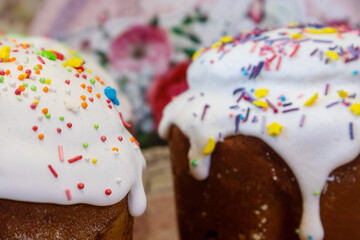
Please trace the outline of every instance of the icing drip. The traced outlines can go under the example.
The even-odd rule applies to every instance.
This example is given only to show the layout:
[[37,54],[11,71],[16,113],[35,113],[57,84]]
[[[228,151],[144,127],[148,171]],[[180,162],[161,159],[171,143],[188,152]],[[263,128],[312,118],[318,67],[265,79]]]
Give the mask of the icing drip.
[[[45,52],[43,56],[37,56],[41,51],[24,43],[3,39],[2,46],[10,46],[10,61],[0,62],[0,120],[1,124],[0,165],[0,198],[23,201],[43,203],[51,203],[67,205],[81,203],[103,206],[115,204],[128,195],[129,205],[129,212],[134,216],[142,215],[146,206],[146,201],[142,183],[142,172],[145,168],[146,164],[135,138],[126,130],[119,115],[122,110],[106,97],[104,90],[107,86],[102,83],[101,76],[80,67],[76,69],[70,66],[64,67],[66,60],[56,59],[50,60],[55,55]],[[83,60],[77,59],[72,59],[75,65]]]
[[[201,180],[208,178],[211,154],[204,154],[203,150],[211,137],[218,143],[224,137],[240,134],[255,136],[263,140],[281,156],[292,170],[299,184],[303,199],[303,211],[300,228],[300,239],[323,240],[324,232],[320,217],[320,195],[329,175],[334,169],[355,159],[360,154],[360,144],[359,131],[355,121],[360,110],[357,104],[360,100],[357,94],[359,77],[353,71],[357,69],[357,62],[346,62],[334,58],[341,56],[341,50],[360,43],[357,33],[345,33],[340,37],[336,34],[312,34],[298,28],[293,29],[281,29],[264,33],[256,38],[265,39],[260,42],[249,40],[243,43],[230,43],[208,50],[200,55],[189,68],[188,79],[190,89],[173,100],[165,109],[159,128],[160,135],[166,138],[170,126],[175,123],[188,138],[191,144],[189,154],[190,170],[196,179]],[[276,40],[285,33],[289,35],[302,32],[303,38],[309,40],[295,43],[300,40]],[[276,54],[283,54],[279,69],[279,56],[269,63],[269,59]],[[320,52],[327,52],[328,60],[319,58]],[[218,60],[222,48],[228,52]],[[335,46],[339,49],[334,53],[327,51]],[[271,49],[268,54],[262,54],[266,46]],[[202,118],[205,105],[209,106],[206,111],[206,116]],[[276,48],[277,41],[284,44]],[[313,54],[314,49],[319,49],[317,54]],[[197,164],[192,164],[195,158]],[[310,41],[314,37],[317,41]]]

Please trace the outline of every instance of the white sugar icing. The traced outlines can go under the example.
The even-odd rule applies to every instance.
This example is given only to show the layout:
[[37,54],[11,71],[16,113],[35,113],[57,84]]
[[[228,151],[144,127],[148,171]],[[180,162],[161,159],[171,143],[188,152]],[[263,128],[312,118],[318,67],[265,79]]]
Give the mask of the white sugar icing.
[[[62,66],[65,61],[58,60],[53,61],[34,54],[35,47],[23,47],[22,42],[3,39],[0,47],[11,46],[10,58],[16,57],[14,62],[0,62],[0,110],[1,133],[0,138],[0,198],[41,203],[51,203],[67,205],[81,203],[103,206],[115,204],[128,195],[129,205],[129,212],[134,216],[142,215],[147,205],[142,183],[142,172],[145,168],[146,164],[136,141],[123,125],[119,114],[122,110],[111,102],[105,95],[104,90],[107,85],[103,85],[98,80],[93,81],[98,73],[85,71],[76,76],[78,72],[75,68]],[[19,76],[30,69],[31,73],[29,79],[19,80]],[[26,85],[25,90],[17,95],[22,84]],[[43,65],[38,74],[35,70],[38,64]],[[72,158],[82,156],[80,160],[70,163]],[[47,107],[49,115],[44,114],[43,109]],[[39,134],[44,134],[44,138],[40,141]],[[79,183],[84,184],[84,188],[78,187]],[[83,107],[84,102],[88,103],[87,108]],[[45,87],[49,88],[47,92],[43,91]],[[35,101],[38,105],[33,109]],[[9,69],[10,73],[6,74]]]
[[[33,45],[34,48],[39,49],[51,49],[56,50],[63,54],[68,59],[74,57],[78,57],[85,60],[85,67],[100,76],[103,81],[109,86],[114,87],[117,91],[117,97],[120,103],[119,109],[123,114],[124,120],[132,122],[133,120],[133,116],[132,107],[128,99],[121,91],[118,85],[113,77],[101,66],[84,53],[76,51],[64,43],[51,38],[36,36],[28,35],[30,36],[15,37],[19,42],[20,38],[23,41]],[[11,35],[8,36],[11,38]]]
[[[204,155],[203,150],[211,137],[217,142],[226,137],[238,134],[250,135],[260,138],[275,150],[285,161],[292,170],[299,184],[303,199],[303,210],[299,234],[301,239],[321,240],[325,236],[320,217],[320,195],[329,175],[334,169],[355,159],[360,154],[360,130],[357,117],[350,109],[351,104],[359,103],[359,66],[357,56],[359,50],[354,47],[360,46],[360,38],[357,30],[347,31],[341,34],[337,33],[319,34],[311,33],[300,28],[283,28],[262,33],[261,35],[245,40],[242,34],[234,41],[209,49],[196,58],[189,68],[188,75],[189,90],[175,98],[165,109],[159,128],[159,134],[167,139],[170,125],[177,125],[190,141],[189,159],[190,169],[195,178],[201,180],[206,179],[209,173],[211,154]],[[243,93],[254,100],[269,101],[277,108],[278,113],[274,113],[272,106],[265,109],[256,106],[244,97],[238,102],[239,97]],[[249,80],[253,67],[266,59],[271,59],[276,54],[266,70],[265,65],[257,77]],[[270,136],[267,126],[274,122],[281,124],[282,128],[279,135]],[[267,89],[269,93],[264,97],[258,99],[252,90]],[[316,92],[318,97],[312,106],[303,106]],[[339,90],[347,91],[349,95],[344,99],[339,96]],[[290,34],[302,33],[301,39],[292,39],[298,36]],[[236,131],[236,117],[240,119],[237,134]],[[345,58],[356,59],[345,64]],[[245,92],[240,90],[234,94],[234,89],[244,88]],[[282,59],[277,70],[276,68],[280,55]],[[209,105],[204,114],[204,105]],[[191,164],[195,158],[198,164]],[[266,46],[273,50],[265,51]],[[252,68],[246,72],[250,63]],[[299,47],[295,50],[298,43]]]

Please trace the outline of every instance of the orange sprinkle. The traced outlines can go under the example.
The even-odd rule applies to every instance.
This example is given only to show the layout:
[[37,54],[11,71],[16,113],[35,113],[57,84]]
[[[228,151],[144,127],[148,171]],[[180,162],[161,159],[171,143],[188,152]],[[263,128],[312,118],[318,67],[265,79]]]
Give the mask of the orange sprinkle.
[[87,98],[83,95],[81,95],[80,97],[84,102],[86,99]]
[[100,77],[99,76],[95,76],[95,78],[98,82],[100,79]]
[[16,39],[14,38],[10,40],[15,43],[16,41]]
[[17,69],[20,71],[24,70],[23,69],[23,66],[22,65],[18,65]]
[[92,88],[89,88],[87,89],[90,94],[92,92]]
[[85,109],[86,109],[88,105],[86,102],[84,102],[80,105]]
[[98,93],[97,92],[96,97],[100,99],[101,95],[102,94]]
[[28,44],[22,44],[22,48],[25,49],[29,48],[28,47]]
[[43,108],[42,111],[45,115],[46,114],[48,113],[48,109],[47,108]]
[[25,91],[25,86],[23,85],[21,85],[17,88],[23,92]]
[[18,48],[20,46],[17,44],[15,44],[15,47]]
[[77,69],[78,74],[79,73],[82,73],[84,71],[81,69]]
[[6,75],[9,75],[11,72],[8,68],[5,72]]
[[9,62],[13,62],[17,60],[15,59],[17,58],[13,57],[8,60]]
[[105,84],[104,81],[100,81],[100,82],[103,86]]
[[49,88],[48,90],[48,87],[45,86],[43,89],[44,92],[48,92]]
[[85,85],[84,83],[80,85],[83,89],[84,88],[86,87],[86,83]]
[[42,140],[44,139],[44,134],[39,134],[38,137],[41,141]]
[[23,78],[25,78],[23,74],[21,74],[18,76],[18,80],[22,80],[21,81],[25,79]]
[[111,149],[113,150],[111,151],[114,151],[118,152],[118,148],[116,147],[115,147]]
[[134,142],[135,140],[134,136],[133,138],[132,136],[130,139],[131,142]]
[[36,74],[40,74],[40,70],[36,70],[35,72]]
[[42,65],[41,64],[37,64],[37,66],[41,71],[42,69]]

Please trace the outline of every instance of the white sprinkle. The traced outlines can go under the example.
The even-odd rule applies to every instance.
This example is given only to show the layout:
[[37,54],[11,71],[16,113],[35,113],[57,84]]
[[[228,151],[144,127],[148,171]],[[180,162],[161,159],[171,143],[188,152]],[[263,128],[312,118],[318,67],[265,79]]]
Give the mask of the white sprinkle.
[[115,180],[117,184],[120,184],[122,182],[121,178],[116,178]]
[[11,80],[9,84],[11,87],[15,87],[16,86],[16,82],[13,80]]

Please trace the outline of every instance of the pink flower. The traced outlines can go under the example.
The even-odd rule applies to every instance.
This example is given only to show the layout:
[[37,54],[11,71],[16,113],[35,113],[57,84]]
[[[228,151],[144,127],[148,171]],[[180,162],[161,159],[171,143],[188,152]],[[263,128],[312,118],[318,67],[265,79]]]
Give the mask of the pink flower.
[[152,110],[154,118],[154,124],[156,130],[162,117],[163,110],[168,103],[176,96],[188,89],[188,83],[187,85],[186,75],[187,69],[191,62],[187,61],[185,62],[181,62],[177,64],[171,68],[164,74],[157,76],[149,88],[147,92],[147,100]]
[[138,71],[146,66],[150,66],[154,70],[154,74],[160,74],[165,72],[168,68],[168,67],[172,52],[172,48],[167,35],[166,31],[158,26],[144,25],[136,25],[131,27],[121,34],[114,38],[110,44],[109,52],[108,54],[111,67],[119,73],[123,73],[129,71]]

